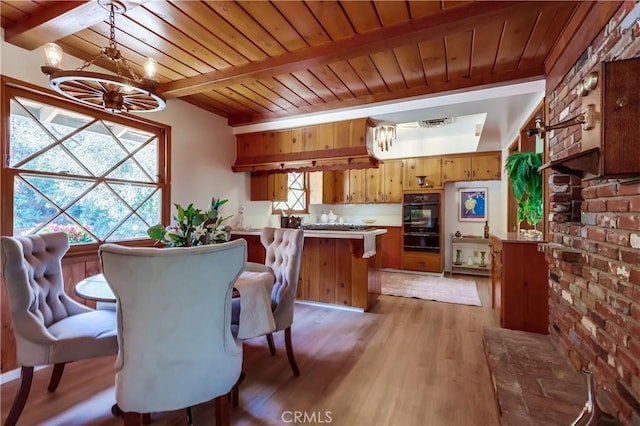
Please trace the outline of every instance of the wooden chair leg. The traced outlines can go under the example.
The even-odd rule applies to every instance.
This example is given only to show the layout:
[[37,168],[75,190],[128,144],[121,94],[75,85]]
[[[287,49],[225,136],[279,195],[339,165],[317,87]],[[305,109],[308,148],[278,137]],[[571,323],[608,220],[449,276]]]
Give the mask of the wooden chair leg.
[[217,397],[214,401],[215,411],[215,422],[216,426],[230,426],[230,422],[229,393]]
[[192,426],[193,424],[192,411],[191,407],[187,407],[186,410],[186,422],[188,426]]
[[133,412],[123,412],[123,422],[124,426],[139,426],[142,418],[141,413]]
[[60,382],[65,367],[65,363],[59,363],[55,364],[53,369],[48,387],[48,392],[54,392],[57,388]]
[[14,426],[17,422],[25,406],[31,387],[34,367],[27,367],[23,366],[21,369],[21,383],[8,416],[5,422],[5,426]]
[[267,341],[271,355],[275,355],[276,353],[276,351],[272,333],[270,333],[266,335]]
[[291,331],[290,327],[288,327],[284,330],[285,336],[285,343],[287,356],[291,367],[295,376],[299,376],[300,372],[295,359],[292,346]]
[[242,370],[238,380],[231,390],[231,402],[233,407],[237,407],[239,404],[239,386],[245,378],[245,374]]

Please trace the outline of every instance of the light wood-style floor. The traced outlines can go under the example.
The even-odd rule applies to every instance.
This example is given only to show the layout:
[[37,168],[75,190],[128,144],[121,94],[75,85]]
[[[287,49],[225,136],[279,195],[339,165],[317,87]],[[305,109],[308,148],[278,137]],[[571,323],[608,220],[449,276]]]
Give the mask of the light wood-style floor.
[[[275,336],[278,353],[272,358],[263,338],[245,342],[244,367],[246,378],[240,390],[240,406],[231,410],[233,425],[327,424],[351,426],[437,426],[499,425],[495,400],[482,345],[482,326],[496,326],[496,321],[490,307],[487,278],[463,277],[477,281],[483,307],[466,306],[381,295],[379,302],[371,312],[359,313],[297,304],[292,334],[301,376],[294,378],[286,358],[282,333]],[[114,357],[70,363],[55,394],[46,392],[50,368],[36,372],[31,394],[18,425],[119,425],[122,420],[112,417],[110,409],[114,401],[113,374]],[[185,425],[184,410],[166,413],[153,413],[152,420],[155,425]],[[1,421],[5,420],[18,384],[16,380],[1,386]],[[193,408],[194,425],[213,425],[213,402]]]

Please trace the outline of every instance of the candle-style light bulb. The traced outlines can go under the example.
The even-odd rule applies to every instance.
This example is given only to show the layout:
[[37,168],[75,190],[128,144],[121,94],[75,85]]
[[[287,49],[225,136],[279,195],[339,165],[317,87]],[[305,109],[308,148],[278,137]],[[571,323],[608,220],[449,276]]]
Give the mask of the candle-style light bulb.
[[57,44],[53,43],[47,43],[44,48],[45,54],[45,59],[46,61],[45,66],[58,69],[61,69],[61,64],[63,52],[61,48]]
[[155,77],[157,70],[157,62],[155,59],[148,57],[144,65],[145,73],[145,78],[150,80],[154,80],[157,78]]

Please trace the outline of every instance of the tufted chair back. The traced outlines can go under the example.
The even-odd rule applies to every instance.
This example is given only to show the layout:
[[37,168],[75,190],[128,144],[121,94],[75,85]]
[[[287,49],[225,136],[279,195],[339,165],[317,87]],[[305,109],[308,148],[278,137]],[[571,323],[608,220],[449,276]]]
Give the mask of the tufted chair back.
[[303,229],[283,228],[274,228],[266,227],[261,234],[261,242],[266,250],[265,265],[271,268],[275,276],[275,282],[272,292],[273,312],[277,330],[282,330],[291,326],[293,319],[294,304],[296,296],[298,283],[304,238],[304,233]]
[[226,243],[191,247],[167,248],[127,247],[114,244],[103,244],[100,249],[103,273],[117,300],[119,350],[116,365],[116,402],[122,411],[142,413],[173,410],[196,405],[229,393],[240,376],[242,361],[242,346],[231,333],[231,299],[233,286],[246,264],[246,240],[236,240]]
[[76,302],[65,294],[61,260],[69,248],[68,236],[62,232],[44,234],[13,237],[2,236],[0,242],[3,275],[6,286],[16,344],[17,361],[21,368],[21,385],[6,421],[10,425],[16,423],[24,408],[30,389],[35,366],[54,364],[48,391],[55,392],[63,372],[65,363],[88,358],[117,354],[116,322],[115,311],[96,311]]
[[[2,237],[2,267],[7,289],[17,347],[17,357],[19,365],[40,365],[73,360],[74,356],[70,354],[59,359],[49,345],[53,345],[57,339],[47,329],[69,317],[93,311],[91,309],[78,303],[69,297],[64,290],[64,281],[62,271],[61,260],[70,247],[67,235],[61,232],[43,234],[14,237]],[[115,329],[113,329],[112,353],[116,351],[115,340]]]

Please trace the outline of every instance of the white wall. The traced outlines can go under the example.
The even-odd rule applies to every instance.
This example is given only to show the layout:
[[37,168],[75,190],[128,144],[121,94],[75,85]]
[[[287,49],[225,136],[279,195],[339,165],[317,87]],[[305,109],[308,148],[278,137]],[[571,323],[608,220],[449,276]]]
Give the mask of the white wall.
[[501,227],[506,215],[506,199],[502,191],[502,181],[478,181],[476,182],[457,182],[445,184],[444,195],[444,209],[445,213],[443,234],[444,242],[444,269],[450,271],[451,251],[451,236],[458,231],[463,235],[474,235],[482,237],[485,223],[484,221],[480,222],[460,221],[458,217],[459,200],[458,191],[461,188],[487,188],[488,194],[488,200],[486,204],[489,228],[492,229]]

